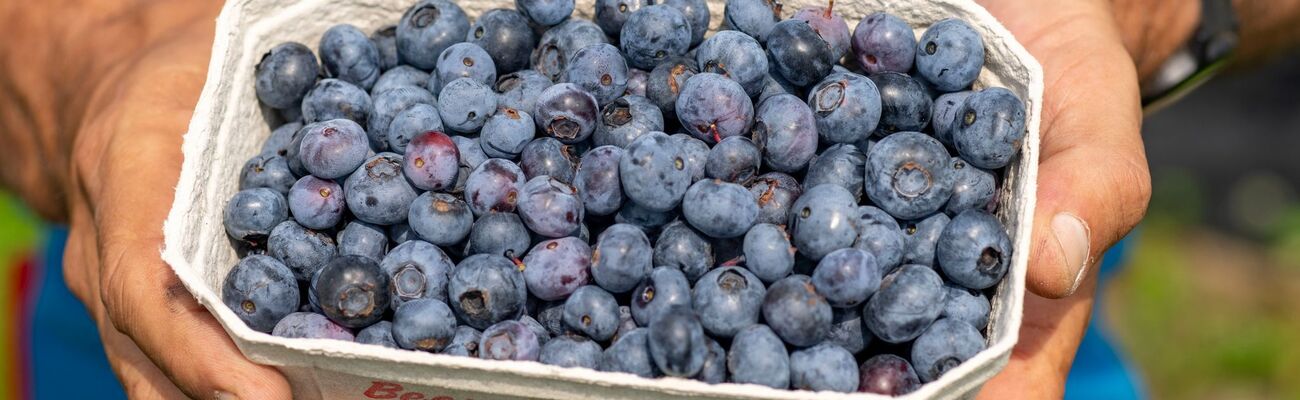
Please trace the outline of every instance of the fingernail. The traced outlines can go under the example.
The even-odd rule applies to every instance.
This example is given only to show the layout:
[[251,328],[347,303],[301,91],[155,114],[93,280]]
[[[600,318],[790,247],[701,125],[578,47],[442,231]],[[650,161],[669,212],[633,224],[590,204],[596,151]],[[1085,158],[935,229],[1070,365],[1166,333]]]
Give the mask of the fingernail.
[[1090,232],[1086,224],[1076,216],[1065,211],[1054,216],[1051,225],[1065,263],[1064,272],[1069,276],[1073,275],[1073,280],[1070,288],[1066,295],[1072,295],[1078,288],[1086,275],[1089,263],[1090,245]]
[[238,400],[239,398],[233,394],[227,392],[221,391],[215,391],[215,400]]

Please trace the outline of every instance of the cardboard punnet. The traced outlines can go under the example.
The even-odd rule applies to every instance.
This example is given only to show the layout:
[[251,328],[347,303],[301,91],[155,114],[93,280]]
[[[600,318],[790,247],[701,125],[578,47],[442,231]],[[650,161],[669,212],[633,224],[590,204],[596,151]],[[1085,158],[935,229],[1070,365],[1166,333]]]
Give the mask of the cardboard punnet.
[[[297,41],[315,48],[323,31],[338,23],[350,23],[367,32],[388,24],[395,24],[413,0],[309,0],[294,2],[263,0],[233,0],[226,4],[218,20],[207,79],[183,144],[184,162],[172,209],[165,224],[165,244],[162,255],[196,299],[214,314],[243,353],[251,360],[279,368],[290,380],[296,397],[306,399],[485,399],[508,398],[600,399],[702,398],[707,399],[851,399],[884,398],[871,395],[777,390],[761,386],[731,384],[713,385],[686,379],[643,379],[632,375],[553,367],[538,363],[490,361],[392,349],[332,340],[283,339],[251,330],[220,301],[219,293],[224,276],[238,260],[221,224],[223,206],[236,191],[240,166],[257,152],[270,130],[253,91],[253,68],[268,49],[283,41]],[[1005,365],[1017,338],[1021,319],[1036,183],[1043,77],[1040,65],[988,11],[968,0],[839,0],[835,6],[853,28],[859,19],[875,11],[888,11],[912,23],[919,36],[930,24],[949,17],[968,20],[984,38],[987,62],[975,87],[1005,86],[1026,101],[1028,131],[1019,157],[1008,167],[999,197],[1001,219],[1006,223],[1015,247],[1011,270],[993,298],[987,350],[905,398],[968,398]],[[458,0],[459,5],[472,17],[495,7],[513,7],[513,0]],[[785,0],[785,17],[804,6],[824,4],[822,0]],[[725,1],[709,0],[712,30],[719,26]],[[591,19],[593,0],[578,0],[575,15]]]

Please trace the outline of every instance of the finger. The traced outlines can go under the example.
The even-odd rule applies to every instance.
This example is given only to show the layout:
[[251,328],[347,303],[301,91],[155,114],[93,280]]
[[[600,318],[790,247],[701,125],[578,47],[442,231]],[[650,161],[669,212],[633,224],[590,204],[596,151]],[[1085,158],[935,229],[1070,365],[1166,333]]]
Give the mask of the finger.
[[121,383],[128,399],[183,399],[187,396],[170,381],[168,377],[151,362],[130,339],[105,322],[98,327],[106,356],[110,361],[117,377]]
[[[1025,311],[1019,334],[1019,340],[1005,368],[997,375],[983,386],[979,395],[980,399],[1062,399],[1066,379],[1076,351],[1088,324],[1093,300],[1091,296],[1073,296],[1062,299],[1049,299],[1030,294],[1025,298]],[[1096,287],[1096,274],[1086,280],[1081,290],[1091,293]]]

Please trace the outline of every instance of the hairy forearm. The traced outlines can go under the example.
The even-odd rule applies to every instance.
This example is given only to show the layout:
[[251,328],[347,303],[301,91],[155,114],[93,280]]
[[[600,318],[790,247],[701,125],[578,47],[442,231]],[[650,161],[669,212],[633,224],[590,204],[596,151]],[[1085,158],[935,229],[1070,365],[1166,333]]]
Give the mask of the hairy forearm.
[[214,18],[220,2],[186,1],[112,1],[108,0],[56,1],[10,2],[0,6],[0,34],[6,39],[0,42],[0,147],[5,155],[0,157],[0,184],[20,195],[44,217],[57,221],[65,221],[71,169],[70,152],[83,123],[92,94],[117,72],[128,67],[138,54],[170,33],[200,18]]

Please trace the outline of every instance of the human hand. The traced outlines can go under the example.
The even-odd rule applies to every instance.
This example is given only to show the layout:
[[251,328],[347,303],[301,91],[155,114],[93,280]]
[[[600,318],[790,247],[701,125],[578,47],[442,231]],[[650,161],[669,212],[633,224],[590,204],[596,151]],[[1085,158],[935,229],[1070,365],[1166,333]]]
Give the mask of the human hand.
[[253,364],[243,356],[215,319],[192,297],[160,255],[163,220],[171,207],[182,161],[181,143],[205,80],[213,36],[217,4],[156,39],[134,38],[148,43],[83,92],[90,97],[72,146],[70,187],[66,190],[69,206],[70,230],[65,256],[65,281],[94,317],[109,360],[130,399],[199,398],[289,399],[289,384],[274,368]]
[[[1056,2],[1001,0],[981,0],[981,4],[997,17],[1043,66],[1045,87],[1043,100],[1037,200],[1027,282],[1028,289],[1019,340],[1005,369],[984,387],[981,398],[1062,398],[1065,381],[1086,327],[1095,295],[1096,275],[1093,265],[1110,246],[1127,234],[1144,216],[1150,195],[1150,179],[1140,131],[1142,119],[1138,73],[1125,41],[1131,42],[1116,19],[1110,2],[1103,0]],[[1132,54],[1149,54],[1144,48]]]

